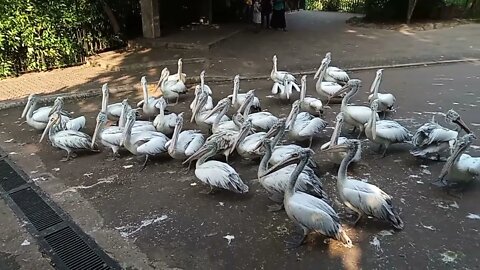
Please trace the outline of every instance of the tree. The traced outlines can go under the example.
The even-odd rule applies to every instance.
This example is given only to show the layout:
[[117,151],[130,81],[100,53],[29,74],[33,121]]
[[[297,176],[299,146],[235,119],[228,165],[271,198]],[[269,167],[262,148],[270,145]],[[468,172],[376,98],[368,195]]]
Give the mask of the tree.
[[407,19],[406,23],[409,24],[410,24],[413,13],[414,10],[417,3],[417,0],[409,0],[408,7],[407,15]]

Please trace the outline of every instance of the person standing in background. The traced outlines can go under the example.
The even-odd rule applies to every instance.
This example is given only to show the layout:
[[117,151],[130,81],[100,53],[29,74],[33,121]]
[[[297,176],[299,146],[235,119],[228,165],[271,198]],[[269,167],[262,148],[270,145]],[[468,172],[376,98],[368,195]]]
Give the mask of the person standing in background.
[[257,34],[260,30],[262,21],[261,16],[261,7],[260,0],[254,0],[253,5],[253,13],[252,20],[255,25],[255,31]]
[[244,3],[245,4],[244,11],[244,21],[247,22],[251,22],[252,20],[252,14],[253,10],[252,8],[253,4],[252,0],[245,0]]
[[283,29],[283,31],[287,31],[286,29],[285,8],[286,7],[285,0],[273,0],[273,11],[271,21],[271,27],[275,29]]
[[272,0],[262,0],[261,7],[261,16],[262,16],[261,20],[262,26],[265,25],[265,28],[270,28],[270,15],[272,12]]

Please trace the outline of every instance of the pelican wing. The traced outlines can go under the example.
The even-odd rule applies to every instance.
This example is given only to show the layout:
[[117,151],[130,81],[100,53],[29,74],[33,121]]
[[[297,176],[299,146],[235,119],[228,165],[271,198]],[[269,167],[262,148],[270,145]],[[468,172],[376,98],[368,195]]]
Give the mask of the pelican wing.
[[321,82],[321,90],[326,93],[330,96],[337,94],[337,93],[342,87],[342,86],[334,82]]
[[86,118],[83,116],[81,116],[73,119],[69,119],[66,124],[66,128],[70,130],[77,130],[77,131],[85,127],[86,122]]
[[392,94],[388,93],[378,93],[378,98],[382,104],[388,108],[392,108],[395,103],[396,99]]
[[166,152],[166,149],[165,144],[167,143],[167,139],[164,137],[159,137],[161,136],[157,137],[154,137],[149,140],[144,142],[144,143],[137,147],[137,151],[139,154],[150,155],[157,155]]
[[185,85],[181,80],[175,81],[169,81],[167,80],[164,85],[163,88],[164,88],[177,93],[180,94],[186,93],[187,91],[187,89]]
[[327,74],[336,81],[345,82],[345,83],[349,81],[350,79],[349,75],[343,70],[336,67],[328,67],[326,71]]
[[91,146],[92,140],[90,136],[84,133],[79,131],[69,130],[63,130],[65,131],[60,131],[55,134],[52,139],[54,140],[56,145],[62,146],[66,146],[67,148],[80,149],[91,149]]
[[107,106],[107,110],[108,114],[109,114],[115,117],[120,117],[123,105],[120,103],[114,103],[116,104],[111,104]]
[[49,115],[51,108],[52,107],[41,107],[34,111],[31,118],[36,122],[41,122],[48,123],[49,119]]
[[248,117],[252,122],[252,125],[256,128],[258,128],[262,130],[269,130],[274,124],[278,122],[278,118],[268,112],[256,112],[258,113],[249,114]]
[[311,230],[320,232],[325,235],[336,239],[340,231],[340,220],[337,214],[332,207],[322,200],[302,192],[296,192],[286,202],[285,207],[289,216],[300,224]]
[[203,135],[199,133],[192,133],[188,136],[190,136],[190,141],[188,144],[188,145],[185,150],[185,154],[186,156],[190,156],[200,149],[203,145],[205,141],[205,139]]
[[462,154],[460,158],[455,165],[456,166],[457,166],[460,171],[468,172],[473,175],[480,176],[480,158],[478,157],[471,157],[470,155],[466,154]]
[[204,163],[196,168],[195,175],[203,182],[211,186],[217,187],[225,189],[232,191],[236,193],[247,193],[249,188],[244,184],[239,175],[231,166],[225,163],[217,161],[212,160]]
[[[350,105],[346,107],[347,114],[354,120],[359,123],[360,123],[364,124],[368,122],[371,116],[371,110],[369,107],[363,106],[358,106]],[[376,117],[378,118],[378,114]]]
[[295,129],[299,128],[299,135],[302,136],[310,136],[313,134],[317,134],[321,132],[328,124],[328,123],[320,118],[317,117],[313,117],[312,115],[307,112],[303,112],[299,113],[295,122]]
[[388,120],[380,120],[382,121],[377,121],[376,130],[377,136],[384,138],[392,142],[402,142],[410,140],[412,136],[408,130],[397,122]]
[[105,142],[110,145],[114,145],[118,146],[121,144],[123,136],[123,129],[119,127],[115,126],[110,126],[112,127],[105,128],[101,134],[100,133],[101,140]]

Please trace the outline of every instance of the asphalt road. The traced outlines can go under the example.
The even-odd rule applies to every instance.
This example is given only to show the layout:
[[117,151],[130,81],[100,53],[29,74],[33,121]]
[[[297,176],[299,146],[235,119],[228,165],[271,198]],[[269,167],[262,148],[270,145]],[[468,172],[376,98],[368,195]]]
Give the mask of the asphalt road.
[[[478,269],[480,264],[478,257],[480,220],[467,218],[469,214],[480,214],[478,203],[480,185],[474,185],[459,198],[451,196],[431,184],[439,173],[443,163],[416,159],[410,155],[408,145],[393,145],[387,157],[380,160],[373,143],[363,141],[363,166],[353,167],[349,174],[377,185],[394,197],[394,201],[406,225],[403,231],[397,232],[387,225],[372,219],[363,219],[356,228],[350,225],[353,220],[346,212],[344,206],[335,201],[335,209],[342,215],[342,221],[355,246],[349,249],[334,241],[327,241],[321,236],[310,237],[308,244],[295,250],[286,250],[283,241],[289,238],[295,229],[284,212],[270,213],[266,206],[271,204],[260,184],[255,180],[258,162],[233,158],[231,164],[250,187],[250,193],[244,196],[225,192],[208,195],[200,194],[205,188],[195,177],[193,170],[188,174],[183,174],[181,163],[167,158],[159,158],[151,162],[144,171],[138,172],[140,161],[126,153],[116,162],[106,161],[107,151],[97,154],[86,154],[66,163],[59,162],[64,154],[45,143],[37,144],[40,134],[25,125],[17,126],[21,108],[1,111],[0,144],[49,195],[72,215],[73,219],[109,253],[126,267],[142,268],[156,267],[160,268],[175,267],[186,269],[390,269]],[[456,64],[430,67],[385,70],[382,88],[396,95],[398,104],[397,113],[391,117],[413,131],[428,120],[437,112],[446,112],[450,107],[458,111],[476,134],[480,134],[479,97],[480,82],[479,67],[475,64]],[[287,115],[290,105],[269,97],[270,81],[241,82],[241,89],[255,88],[263,107],[277,115]],[[68,102],[67,109],[88,117],[87,133],[93,134],[94,120],[100,104],[100,98]],[[335,199],[337,193],[335,183],[336,168],[323,159],[319,150],[315,156],[325,174],[323,180],[328,194]],[[352,78],[361,78],[364,86],[353,100],[357,104],[365,104],[368,89],[376,71],[365,71],[351,74]],[[339,105],[333,105],[324,115],[330,126],[312,148],[317,151],[321,144],[329,139]],[[230,92],[232,87],[228,84],[214,87],[216,101]],[[193,95],[188,96],[171,111],[186,111],[186,120],[190,114],[187,109]],[[469,150],[471,155],[480,155],[480,143],[476,142]],[[313,83],[310,78],[308,88],[310,94],[315,95]],[[132,103],[140,98],[137,94],[129,96]],[[117,96],[112,101],[124,99]],[[343,134],[349,136],[347,129]],[[195,127],[189,124],[185,128]]]

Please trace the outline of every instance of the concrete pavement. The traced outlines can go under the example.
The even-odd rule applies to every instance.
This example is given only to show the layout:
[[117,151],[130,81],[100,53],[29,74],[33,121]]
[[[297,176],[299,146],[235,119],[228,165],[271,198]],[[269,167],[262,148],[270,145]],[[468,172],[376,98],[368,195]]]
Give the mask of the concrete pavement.
[[150,82],[157,81],[164,62],[172,72],[177,68],[171,63],[180,57],[187,59],[205,59],[205,61],[185,65],[185,71],[189,76],[196,75],[203,69],[207,69],[207,77],[212,76],[232,77],[237,73],[245,76],[268,75],[271,68],[271,56],[276,53],[279,58],[279,68],[291,71],[309,71],[315,69],[327,50],[332,52],[332,65],[346,68],[364,66],[451,59],[480,58],[480,41],[477,37],[480,30],[480,24],[469,24],[448,28],[417,32],[365,28],[350,26],[344,22],[353,14],[322,12],[300,11],[287,14],[289,32],[268,30],[257,34],[247,30],[239,33],[223,41],[209,50],[183,50],[159,48],[144,50],[139,52],[109,53],[105,57],[106,63],[123,70],[114,72],[96,67],[74,67],[24,75],[17,78],[11,78],[0,81],[0,100],[14,99],[24,97],[30,93],[77,92],[93,89],[100,89],[102,83],[109,82],[112,87],[118,85],[137,85],[141,76],[146,74]]

